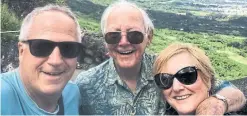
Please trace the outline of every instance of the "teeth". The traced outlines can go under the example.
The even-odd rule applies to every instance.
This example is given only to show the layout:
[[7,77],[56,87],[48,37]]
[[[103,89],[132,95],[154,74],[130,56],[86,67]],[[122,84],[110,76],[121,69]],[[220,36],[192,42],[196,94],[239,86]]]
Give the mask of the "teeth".
[[122,52],[119,53],[123,54],[129,54],[133,52],[131,51],[126,51]]
[[189,95],[186,95],[182,96],[178,96],[174,97],[175,99],[180,100],[185,99],[189,97]]
[[55,76],[56,75],[58,75],[62,73],[63,72],[44,72],[44,73]]

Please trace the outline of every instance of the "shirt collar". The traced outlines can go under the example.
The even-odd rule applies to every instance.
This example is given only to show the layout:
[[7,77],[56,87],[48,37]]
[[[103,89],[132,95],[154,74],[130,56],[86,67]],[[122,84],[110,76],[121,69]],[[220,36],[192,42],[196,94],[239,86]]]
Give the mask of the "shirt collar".
[[146,80],[154,80],[153,75],[153,64],[156,57],[155,55],[151,55],[144,53],[143,56],[142,64],[141,69],[141,77]]
[[110,56],[109,62],[107,63],[109,63],[106,73],[106,77],[108,81],[107,82],[108,85],[111,85],[117,82],[117,80],[120,80],[120,78],[118,74],[114,65],[113,57],[112,59]]

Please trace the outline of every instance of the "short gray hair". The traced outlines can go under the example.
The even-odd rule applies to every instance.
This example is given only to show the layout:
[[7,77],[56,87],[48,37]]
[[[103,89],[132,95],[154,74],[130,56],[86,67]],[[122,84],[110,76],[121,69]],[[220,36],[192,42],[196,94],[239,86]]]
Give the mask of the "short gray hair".
[[106,31],[107,19],[112,11],[113,11],[113,9],[119,6],[125,5],[136,8],[137,9],[140,11],[143,17],[144,23],[145,32],[149,34],[154,30],[154,26],[151,20],[148,15],[144,10],[140,8],[134,3],[129,2],[125,0],[120,0],[112,4],[107,7],[102,15],[101,20],[101,26],[102,34],[104,35]]
[[29,33],[29,29],[32,23],[34,17],[41,13],[48,11],[56,11],[61,12],[65,14],[71,18],[73,19],[76,24],[77,32],[77,36],[78,42],[81,42],[81,34],[80,30],[81,32],[80,26],[77,20],[75,15],[74,14],[68,7],[56,5],[50,4],[43,7],[40,7],[36,8],[30,13],[25,17],[22,23],[19,37],[19,41],[21,41],[26,40]]

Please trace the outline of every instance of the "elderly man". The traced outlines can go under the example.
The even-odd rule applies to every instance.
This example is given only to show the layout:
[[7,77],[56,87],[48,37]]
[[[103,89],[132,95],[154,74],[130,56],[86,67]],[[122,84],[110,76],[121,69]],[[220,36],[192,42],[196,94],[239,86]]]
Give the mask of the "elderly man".
[[77,115],[78,113],[79,102],[80,96],[78,86],[68,81],[70,80],[76,67],[77,58],[76,58],[81,48],[80,41],[80,27],[74,15],[68,8],[52,5],[48,5],[44,7],[37,8],[25,17],[21,28],[18,45],[19,51],[19,68],[13,71],[2,74],[0,76],[2,82],[1,91],[1,115],[49,115],[53,114],[64,115]]
[[[165,104],[162,100],[160,92],[155,85],[152,73],[152,67],[155,57],[147,54],[144,52],[146,47],[151,43],[153,36],[153,30],[154,28],[152,23],[146,12],[139,8],[135,4],[124,1],[120,1],[109,6],[105,11],[101,20],[101,28],[106,42],[106,46],[109,51],[110,59],[95,67],[84,72],[80,73],[76,81],[83,97],[82,106],[80,109],[81,114],[112,115],[152,115],[165,114],[166,109]],[[227,82],[218,82],[218,92],[217,97],[210,97],[202,103],[198,108],[198,114],[223,114],[226,112],[238,109],[243,103],[244,97],[241,91],[233,87]],[[216,98],[220,96],[223,98]]]

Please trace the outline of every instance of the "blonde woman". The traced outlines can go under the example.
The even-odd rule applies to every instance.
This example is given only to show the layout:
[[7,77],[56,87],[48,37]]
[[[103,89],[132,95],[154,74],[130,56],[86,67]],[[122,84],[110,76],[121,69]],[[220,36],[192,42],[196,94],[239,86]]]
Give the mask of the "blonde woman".
[[[166,114],[193,115],[194,115],[199,104],[204,100],[210,96],[214,87],[215,77],[214,79],[215,72],[208,57],[206,56],[205,52],[192,44],[175,43],[170,45],[160,53],[156,60],[154,64],[154,72],[155,76],[154,76],[156,84],[162,91],[163,99],[167,101],[171,105],[168,105],[167,109]],[[225,102],[227,106],[228,105],[226,100]]]

